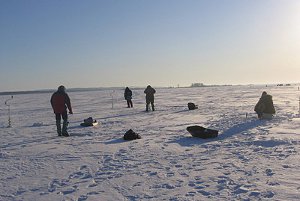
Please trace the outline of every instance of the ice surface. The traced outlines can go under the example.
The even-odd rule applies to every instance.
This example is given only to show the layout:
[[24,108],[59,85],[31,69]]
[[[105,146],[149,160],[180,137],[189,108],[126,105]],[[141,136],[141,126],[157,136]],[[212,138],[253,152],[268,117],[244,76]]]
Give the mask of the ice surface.
[[[134,108],[126,108],[126,102],[123,98],[123,90],[115,90],[113,109],[112,104],[111,90],[105,90],[69,93],[73,107],[74,114],[69,116],[69,132],[71,137],[65,138],[56,136],[54,115],[49,102],[51,94],[37,94],[15,95],[11,102],[11,128],[7,128],[8,122],[7,107],[3,104],[7,96],[0,96],[0,128],[1,132],[0,155],[0,200],[6,201],[19,200],[52,200],[74,200],[78,201],[89,200],[133,200],[267,200],[300,200],[300,162],[299,158],[300,122],[297,118],[299,107],[299,92],[296,86],[277,87],[273,86],[225,86],[219,87],[185,88],[157,88],[155,103],[156,111],[145,112],[145,97],[142,89],[133,89],[133,100]],[[275,118],[269,121],[257,119],[252,109],[260,97],[262,91],[266,91],[273,96],[274,104],[277,112]],[[219,130],[219,137],[212,139],[193,138],[186,130],[186,126],[197,125]],[[142,139],[133,141],[125,141],[121,138],[129,128],[142,135]],[[80,123],[90,116],[101,123],[95,127],[79,127]],[[188,111],[187,102],[194,102],[200,109]]]

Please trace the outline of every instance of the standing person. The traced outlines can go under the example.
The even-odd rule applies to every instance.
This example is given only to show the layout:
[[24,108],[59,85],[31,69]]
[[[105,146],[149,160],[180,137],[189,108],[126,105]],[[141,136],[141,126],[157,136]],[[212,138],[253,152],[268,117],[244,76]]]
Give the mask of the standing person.
[[145,88],[144,92],[146,95],[146,111],[148,111],[149,105],[151,102],[152,110],[153,112],[154,110],[154,95],[156,92],[156,90],[149,85],[148,85],[146,89]]
[[257,114],[259,119],[267,119],[272,118],[273,114],[275,114],[275,109],[273,103],[272,96],[268,94],[264,91],[261,96],[258,102],[255,106],[254,110]]
[[[71,104],[70,99],[67,93],[66,92],[66,88],[62,85],[60,86],[59,86],[57,91],[52,94],[50,102],[56,117],[56,123],[58,136],[69,136],[68,131],[67,133],[68,119],[67,109],[68,109],[70,114],[73,114]],[[63,120],[63,126],[61,129],[61,117]]]
[[124,93],[124,97],[127,102],[128,108],[133,107],[132,98],[132,92],[127,86]]

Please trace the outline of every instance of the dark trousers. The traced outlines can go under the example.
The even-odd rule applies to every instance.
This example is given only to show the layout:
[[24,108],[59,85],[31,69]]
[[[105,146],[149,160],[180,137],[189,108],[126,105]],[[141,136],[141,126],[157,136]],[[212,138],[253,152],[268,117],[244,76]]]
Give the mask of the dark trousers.
[[127,100],[127,102],[128,108],[133,107],[133,104],[131,99],[129,100]]
[[148,101],[146,103],[146,111],[150,110],[147,108],[149,108],[149,104],[151,104],[152,110],[152,111],[156,110],[154,108],[154,100],[153,102],[151,101],[152,102]]
[[55,114],[56,118],[57,119],[55,120],[60,122],[62,118],[64,120],[62,121],[67,121],[68,119],[67,111],[63,112],[62,114],[58,113]]
[[[68,131],[67,133],[68,119],[67,111],[66,111],[62,113],[57,113],[55,114],[56,118],[56,120],[57,132],[59,136],[63,135],[64,136],[69,136]],[[63,119],[63,126],[61,129],[61,119]]]

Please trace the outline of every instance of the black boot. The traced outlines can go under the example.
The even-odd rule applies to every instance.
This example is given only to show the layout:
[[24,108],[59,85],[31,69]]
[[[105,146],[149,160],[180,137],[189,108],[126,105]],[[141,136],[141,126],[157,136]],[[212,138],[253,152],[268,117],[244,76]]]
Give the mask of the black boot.
[[62,135],[66,137],[70,136],[69,135],[67,131],[68,121],[63,121]]
[[62,135],[61,124],[60,120],[56,120],[57,132],[58,136],[61,136]]

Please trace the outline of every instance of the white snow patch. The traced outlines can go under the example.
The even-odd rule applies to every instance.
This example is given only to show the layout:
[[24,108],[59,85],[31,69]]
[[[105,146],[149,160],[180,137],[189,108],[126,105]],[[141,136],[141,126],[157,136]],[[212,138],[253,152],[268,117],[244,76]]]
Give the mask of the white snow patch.
[[[296,87],[228,86],[224,87],[182,88],[157,89],[155,103],[157,111],[145,113],[145,100],[143,90],[133,90],[133,98],[134,108],[127,108],[123,96],[123,90],[115,90],[114,110],[111,106],[111,90],[106,90],[70,93],[74,114],[69,116],[69,138],[56,137],[55,118],[49,103],[50,94],[38,94],[16,95],[11,103],[11,128],[7,128],[7,108],[3,105],[0,109],[0,128],[1,132],[0,155],[0,200],[10,201],[23,200],[72,200],[76,201],[91,200],[168,200],[172,201],[183,200],[300,200],[299,154],[300,126],[297,116],[299,92]],[[271,121],[257,119],[252,109],[258,100],[262,91],[266,91],[272,95],[277,113]],[[193,138],[186,130],[186,126],[198,125],[219,130],[219,137],[212,139]],[[141,140],[125,141],[121,138],[130,128],[142,136]],[[91,116],[102,124],[94,127],[81,127],[80,123],[86,118]],[[199,106],[198,110],[188,111],[187,102],[193,102]],[[7,97],[0,95],[0,101],[4,102]]]

